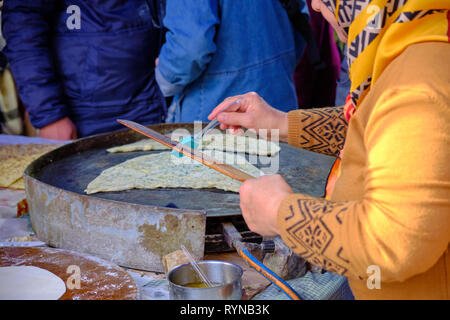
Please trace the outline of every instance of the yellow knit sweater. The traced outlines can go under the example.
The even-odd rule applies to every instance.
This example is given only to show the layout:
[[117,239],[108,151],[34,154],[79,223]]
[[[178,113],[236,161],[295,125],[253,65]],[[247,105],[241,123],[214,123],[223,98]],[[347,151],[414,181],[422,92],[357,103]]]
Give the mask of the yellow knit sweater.
[[[329,201],[298,194],[291,195],[282,201],[278,214],[278,223],[283,240],[298,254],[325,269],[348,277],[351,288],[357,299],[450,299],[450,293],[450,59],[450,43],[429,42],[411,45],[386,68],[351,119],[346,134],[340,176]],[[289,143],[300,147],[304,145],[306,123],[299,111],[291,111],[289,115]]]

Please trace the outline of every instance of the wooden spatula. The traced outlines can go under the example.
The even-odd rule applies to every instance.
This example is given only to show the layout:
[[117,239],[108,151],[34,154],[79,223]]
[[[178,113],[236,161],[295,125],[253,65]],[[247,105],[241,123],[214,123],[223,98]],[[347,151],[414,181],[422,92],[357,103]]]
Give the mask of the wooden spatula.
[[128,127],[133,130],[160,143],[197,161],[213,169],[234,179],[242,182],[250,179],[254,179],[256,178],[232,166],[219,161],[205,154],[198,150],[189,147],[176,141],[172,140],[168,137],[142,125],[132,121],[118,119],[117,121],[123,125]]

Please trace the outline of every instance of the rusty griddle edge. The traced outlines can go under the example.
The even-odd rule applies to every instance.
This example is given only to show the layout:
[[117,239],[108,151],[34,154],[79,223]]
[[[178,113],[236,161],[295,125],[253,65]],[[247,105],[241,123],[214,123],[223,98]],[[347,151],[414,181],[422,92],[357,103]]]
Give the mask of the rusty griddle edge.
[[41,182],[36,179],[27,176],[24,177],[32,227],[38,238],[53,247],[71,250],[94,255],[122,266],[137,269],[160,272],[164,270],[162,262],[162,256],[179,249],[182,243],[196,255],[202,257],[204,253],[206,221],[206,213],[197,211],[155,207],[123,203],[97,198],[91,198],[62,190]]

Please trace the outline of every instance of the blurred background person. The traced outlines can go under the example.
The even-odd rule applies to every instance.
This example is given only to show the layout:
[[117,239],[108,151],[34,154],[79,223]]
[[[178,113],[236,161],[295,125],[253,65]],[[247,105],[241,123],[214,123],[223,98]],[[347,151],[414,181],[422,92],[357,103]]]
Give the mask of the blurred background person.
[[66,140],[115,130],[123,128],[115,119],[120,118],[139,121],[144,124],[163,122],[166,110],[164,99],[154,78],[154,61],[158,54],[162,41],[162,30],[160,26],[160,2],[155,0],[75,0],[69,1],[47,0],[15,0],[5,2],[3,9],[3,34],[6,40],[5,53],[18,88],[19,95],[29,114],[31,123],[43,138]]
[[[2,51],[5,45],[5,41],[0,30],[0,133],[20,135],[24,132],[24,125],[23,118],[15,86],[14,80],[8,67],[8,63],[4,54]],[[0,25],[1,23],[1,10],[3,6],[3,1],[0,1]]]
[[[197,120],[207,121],[207,117],[214,107],[228,96],[240,94],[250,91],[255,91],[272,105],[276,105],[280,110],[287,111],[298,108],[293,76],[293,72],[305,46],[305,41],[299,33],[295,32],[286,12],[279,0],[248,0],[244,1],[210,0],[185,1],[181,0],[167,0],[164,28],[167,28],[166,39],[160,53],[156,70],[156,78],[165,97],[173,96],[173,101],[169,109],[168,122],[191,122]],[[303,0],[299,2],[301,13],[307,14],[308,9]]]
[[[294,80],[299,108],[304,109],[337,106],[345,104],[345,99],[350,87],[342,88],[346,77],[348,80],[348,76],[341,69],[341,58],[344,54],[344,51],[341,52],[337,43],[340,43],[335,34],[333,29],[329,23],[322,15],[311,8],[311,0],[306,0],[310,16],[310,21],[312,32],[317,49],[317,57],[311,57],[311,52],[308,45],[294,72]],[[340,96],[342,91],[346,93],[342,100]],[[316,63],[320,58],[320,65]]]

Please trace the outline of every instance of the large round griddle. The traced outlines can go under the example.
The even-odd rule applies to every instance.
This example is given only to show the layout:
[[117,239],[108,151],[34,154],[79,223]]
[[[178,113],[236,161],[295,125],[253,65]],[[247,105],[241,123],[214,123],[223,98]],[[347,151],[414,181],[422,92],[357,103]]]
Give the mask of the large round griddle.
[[[162,260],[165,255],[180,249],[180,245],[184,244],[195,256],[202,257],[205,251],[220,251],[223,241],[216,237],[222,221],[229,220],[243,227],[241,231],[247,230],[240,213],[239,194],[215,189],[192,189],[172,188],[149,190],[136,189],[117,192],[107,192],[88,195],[84,192],[88,184],[104,170],[134,157],[161,151],[134,152],[113,154],[106,151],[108,148],[138,141],[145,137],[131,130],[125,129],[120,131],[83,138],[58,148],[33,161],[25,170],[24,179],[32,226],[38,237],[50,246],[92,254],[125,267],[160,272],[164,270]],[[333,158],[298,149],[282,143],[279,157],[279,172],[297,192],[320,197],[323,193],[326,178],[334,160]],[[165,134],[181,127],[193,132],[194,124],[161,124],[149,126],[155,130]],[[259,167],[263,167],[263,157]]]
[[[117,132],[99,135],[81,139],[57,149],[45,155],[34,162],[27,169],[26,174],[54,187],[73,192],[82,195],[86,195],[84,191],[88,184],[93,180],[104,170],[132,158],[162,151],[154,151],[119,153],[108,153],[105,149],[137,141],[146,137],[130,130],[123,130]],[[150,190],[135,189],[117,192],[105,192],[88,195],[91,197],[136,204],[185,209],[206,211],[208,217],[235,215],[240,215],[239,200],[239,195],[235,193],[214,189],[165,188]],[[323,196],[326,178],[332,165],[334,158],[293,147],[282,142],[279,157],[279,172],[286,180],[295,192],[316,196]],[[177,128],[186,128],[192,132],[193,124],[158,124],[149,127],[163,133],[170,132]],[[264,164],[267,157],[262,157],[258,167],[263,169],[269,166]]]

